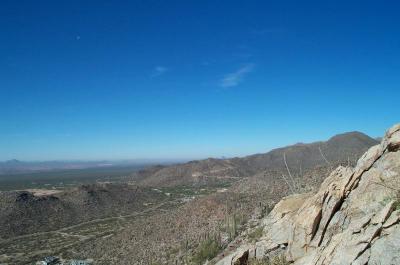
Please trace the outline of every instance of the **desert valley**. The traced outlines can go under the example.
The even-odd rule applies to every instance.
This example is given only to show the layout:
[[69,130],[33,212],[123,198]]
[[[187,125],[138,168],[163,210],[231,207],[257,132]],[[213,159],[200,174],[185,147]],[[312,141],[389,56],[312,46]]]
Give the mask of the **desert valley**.
[[[338,170],[348,172],[357,171],[365,158],[360,158],[369,148],[379,145],[379,141],[358,132],[337,135],[324,142],[317,142],[309,144],[297,144],[273,150],[267,153],[238,158],[222,159],[209,159],[163,166],[149,166],[131,173],[128,177],[96,181],[65,188],[45,188],[0,192],[1,221],[0,262],[6,264],[32,264],[46,257],[55,257],[62,261],[80,260],[96,264],[190,264],[217,263],[246,246],[257,246],[276,224],[267,222],[272,218],[278,218],[276,212],[282,211],[278,206],[290,201],[288,214],[294,215],[302,203],[293,200],[298,197],[303,201],[313,194],[319,195],[330,175],[335,175]],[[391,139],[385,138],[381,145],[393,140],[392,163],[399,162],[397,148],[399,131],[395,131]],[[288,242],[276,242],[280,246],[279,256],[288,248]],[[253,257],[274,259],[269,252],[264,255],[258,254]],[[379,196],[383,203],[390,203],[390,197]],[[321,216],[328,214],[323,207]],[[326,204],[316,199],[313,203]],[[14,174],[13,179],[17,179],[20,175]],[[285,260],[295,260],[288,256]],[[237,264],[231,260],[227,264]],[[271,253],[277,252],[274,246]]]

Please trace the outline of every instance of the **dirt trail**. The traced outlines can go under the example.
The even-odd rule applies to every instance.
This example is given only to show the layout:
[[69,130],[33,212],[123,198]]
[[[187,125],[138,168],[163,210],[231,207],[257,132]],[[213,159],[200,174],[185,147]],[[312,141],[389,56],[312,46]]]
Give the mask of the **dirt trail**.
[[87,240],[93,238],[89,236],[84,236],[67,232],[68,231],[84,226],[92,224],[100,223],[115,220],[124,220],[150,212],[156,210],[165,205],[169,203],[173,203],[179,201],[178,199],[170,201],[165,201],[139,212],[135,212],[131,214],[125,215],[116,216],[101,218],[96,219],[70,226],[61,228],[56,230],[28,234],[11,238],[8,238],[4,240],[0,240],[0,244],[5,244],[17,240],[22,240],[26,238],[36,237],[43,235],[50,235],[56,233],[66,236],[72,236],[76,237],[77,236],[81,239]]

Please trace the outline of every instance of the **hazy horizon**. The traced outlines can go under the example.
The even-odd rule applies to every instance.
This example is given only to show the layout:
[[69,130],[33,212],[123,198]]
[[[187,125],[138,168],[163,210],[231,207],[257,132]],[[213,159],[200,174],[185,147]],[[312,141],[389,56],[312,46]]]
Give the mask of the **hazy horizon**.
[[129,163],[149,163],[153,164],[160,163],[174,163],[185,162],[193,160],[198,160],[210,158],[224,159],[226,158],[243,157],[256,154],[262,153],[266,153],[275,149],[292,145],[300,143],[303,144],[307,144],[322,141],[327,141],[332,137],[339,134],[355,132],[359,132],[364,134],[374,139],[378,138],[383,137],[385,130],[381,135],[377,136],[373,136],[360,131],[354,130],[355,131],[341,132],[337,133],[330,136],[324,139],[319,139],[308,141],[303,141],[299,140],[292,142],[276,146],[268,149],[260,150],[250,153],[229,156],[225,155],[211,155],[199,157],[178,157],[164,158],[160,157],[146,158],[141,157],[137,158],[132,158],[126,157],[118,158],[114,157],[110,158],[101,157],[97,158],[67,158],[45,159],[26,159],[12,158],[0,160],[0,162],[6,162],[10,161],[15,160],[23,162],[109,162],[120,163],[124,162]]

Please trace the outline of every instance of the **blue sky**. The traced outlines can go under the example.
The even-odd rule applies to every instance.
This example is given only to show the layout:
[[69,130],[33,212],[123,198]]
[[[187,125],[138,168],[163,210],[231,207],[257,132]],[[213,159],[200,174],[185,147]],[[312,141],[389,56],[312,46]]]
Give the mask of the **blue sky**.
[[0,160],[16,158],[26,160],[72,159],[175,158],[195,158],[246,155],[297,142],[307,142],[326,139],[337,133],[358,130],[373,136],[380,136],[390,126],[399,121],[400,75],[400,2],[394,1],[146,1],[0,1]]

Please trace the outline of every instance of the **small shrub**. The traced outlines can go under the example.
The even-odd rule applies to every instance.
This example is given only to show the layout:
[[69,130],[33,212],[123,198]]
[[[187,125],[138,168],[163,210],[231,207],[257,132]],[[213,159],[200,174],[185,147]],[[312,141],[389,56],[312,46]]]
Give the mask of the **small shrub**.
[[393,206],[394,204],[395,210],[400,210],[400,199],[398,199],[394,202]]
[[202,242],[200,244],[198,248],[197,253],[193,256],[192,260],[194,264],[203,264],[205,261],[210,260],[216,256],[219,252],[221,248],[220,244],[214,239],[209,238]]
[[379,177],[380,181],[378,182],[372,182],[378,185],[382,186],[390,190],[394,191],[394,195],[385,198],[380,202],[383,206],[390,202],[390,201],[394,200],[394,204],[393,205],[395,209],[396,210],[400,210],[400,180],[396,179],[394,183],[388,183],[381,177]]
[[248,239],[252,242],[256,241],[260,238],[262,237],[263,233],[263,226],[259,226],[261,227],[257,227],[255,230],[248,234]]

